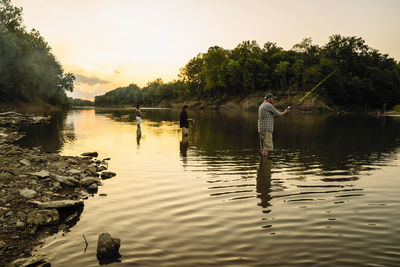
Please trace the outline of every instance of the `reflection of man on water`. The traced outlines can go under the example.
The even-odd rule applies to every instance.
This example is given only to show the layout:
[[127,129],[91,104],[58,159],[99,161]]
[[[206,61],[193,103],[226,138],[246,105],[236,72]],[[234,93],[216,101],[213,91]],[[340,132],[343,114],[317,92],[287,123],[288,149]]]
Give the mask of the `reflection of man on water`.
[[269,92],[265,97],[265,101],[261,104],[259,108],[258,119],[258,130],[260,138],[260,142],[262,151],[262,155],[267,158],[269,151],[273,151],[273,141],[272,136],[275,116],[282,116],[287,114],[290,111],[287,109],[282,113],[276,109],[273,105],[275,97]]
[[188,140],[188,136],[182,136],[182,141],[180,143],[180,153],[182,157],[187,157],[187,152],[189,145]]
[[264,208],[266,208],[271,205],[269,203],[271,199],[272,198],[270,194],[271,192],[271,176],[272,160],[270,160],[264,157],[261,157],[261,159],[258,170],[257,171],[257,181],[256,190],[261,201],[260,205]]
[[137,127],[137,145],[140,145],[141,133],[141,128],[139,124]]

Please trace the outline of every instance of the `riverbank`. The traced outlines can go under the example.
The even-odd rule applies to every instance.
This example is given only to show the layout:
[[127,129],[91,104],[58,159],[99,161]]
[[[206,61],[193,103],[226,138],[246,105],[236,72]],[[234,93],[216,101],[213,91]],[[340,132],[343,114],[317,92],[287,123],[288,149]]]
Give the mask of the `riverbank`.
[[58,106],[51,105],[47,103],[40,102],[36,102],[26,103],[22,102],[4,103],[0,102],[0,113],[2,112],[13,111],[21,113],[45,113],[56,112],[62,110],[62,108]]
[[47,115],[24,114],[13,111],[0,112],[0,153],[1,157],[0,166],[0,266],[13,262],[10,266],[19,266],[23,263],[41,262],[46,265],[46,260],[43,256],[32,257],[35,249],[45,237],[60,231],[66,232],[77,222],[84,208],[84,199],[97,192],[98,186],[102,185],[102,179],[114,177],[114,173],[104,171],[108,168],[108,159],[99,160],[96,153],[89,153],[79,157],[61,156],[56,153],[48,153],[41,151],[39,147],[30,148],[22,148],[14,143],[24,136],[19,130],[22,125],[38,123],[46,123],[52,118]]
[[[245,97],[238,97],[230,98],[226,100],[213,100],[211,99],[205,100],[192,101],[184,102],[193,108],[203,109],[226,110],[243,110],[256,111],[264,100],[265,93],[260,92],[256,92],[258,93],[251,94]],[[331,107],[330,107],[321,100],[316,96],[310,96],[300,103],[299,104],[299,99],[303,96],[298,94],[285,95],[281,95],[277,94],[276,99],[274,105],[278,108],[282,110],[289,106],[296,107],[296,110],[302,112],[309,112],[314,113],[329,112],[336,111]],[[184,103],[178,103],[171,104],[172,107],[177,108],[181,108]]]
[[[276,98],[274,105],[275,107],[282,111],[289,106],[292,108],[291,112],[307,113],[314,114],[332,113],[345,114],[367,114],[375,116],[381,116],[387,114],[391,114],[397,111],[385,111],[384,106],[380,109],[369,109],[364,107],[352,106],[330,106],[317,95],[309,95],[304,100],[299,101],[304,95],[299,93],[283,94],[275,94]],[[183,105],[188,105],[190,109],[232,111],[257,111],[264,99],[265,94],[261,92],[257,92],[244,97],[230,97],[212,98],[172,102],[168,101],[163,101],[156,105],[146,108],[165,108],[182,109]],[[105,110],[109,109],[118,110],[118,109],[125,110],[130,109],[134,110],[136,106],[128,105],[118,105],[116,106],[102,106],[86,107],[89,108],[94,108],[100,110]],[[82,109],[82,107],[77,107],[75,108]]]
[[[230,97],[212,98],[169,102],[171,101],[163,101],[160,103],[153,106],[155,108],[168,108],[181,109],[183,105],[188,105],[190,109],[211,110],[236,110],[257,111],[260,105],[264,100],[265,93],[261,92],[257,92],[244,97]],[[315,113],[334,112],[338,110],[329,106],[325,103],[317,96],[309,96],[300,103],[299,100],[303,95],[294,93],[289,95],[281,94],[276,95],[277,98],[274,104],[278,109],[284,109],[289,106],[295,107],[295,110],[299,112]],[[116,106],[95,106],[96,109],[135,109],[135,107],[131,105],[120,105]],[[80,109],[82,107],[76,107]]]

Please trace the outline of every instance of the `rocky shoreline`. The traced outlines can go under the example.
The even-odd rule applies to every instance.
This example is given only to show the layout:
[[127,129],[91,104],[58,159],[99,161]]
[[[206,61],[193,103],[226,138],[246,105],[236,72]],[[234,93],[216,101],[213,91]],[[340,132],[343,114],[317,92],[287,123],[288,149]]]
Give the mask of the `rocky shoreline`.
[[12,111],[0,113],[0,153],[1,157],[0,164],[0,266],[50,266],[45,257],[38,255],[33,256],[35,249],[45,237],[60,231],[67,231],[77,222],[84,208],[84,200],[97,192],[98,186],[102,186],[102,180],[114,177],[115,173],[107,172],[109,159],[97,159],[97,152],[85,153],[80,156],[61,156],[56,153],[45,153],[38,147],[30,149],[20,147],[14,143],[24,136],[19,130],[21,125],[37,123],[45,123],[50,120],[49,116],[29,114],[22,114]]

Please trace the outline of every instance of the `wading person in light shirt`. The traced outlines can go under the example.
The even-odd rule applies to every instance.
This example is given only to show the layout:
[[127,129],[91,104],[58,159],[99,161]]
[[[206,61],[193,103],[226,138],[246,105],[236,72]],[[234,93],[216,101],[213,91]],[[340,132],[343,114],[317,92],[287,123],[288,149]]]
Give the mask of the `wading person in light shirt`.
[[267,93],[265,97],[265,101],[260,105],[258,115],[258,130],[260,138],[260,143],[263,157],[268,158],[269,152],[273,150],[273,139],[272,137],[273,133],[274,121],[275,117],[285,115],[289,113],[289,110],[287,109],[283,112],[278,111],[273,105],[275,97],[271,93]]
[[141,120],[142,116],[146,115],[145,114],[145,113],[141,111],[139,103],[137,106],[136,104],[136,118],[138,129],[141,125]]

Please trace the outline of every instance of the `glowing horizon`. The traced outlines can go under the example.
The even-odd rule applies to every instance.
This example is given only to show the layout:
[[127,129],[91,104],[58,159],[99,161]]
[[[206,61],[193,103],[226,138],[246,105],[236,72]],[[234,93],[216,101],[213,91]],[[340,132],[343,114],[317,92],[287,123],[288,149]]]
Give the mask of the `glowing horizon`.
[[77,77],[74,92],[69,96],[93,100],[94,95],[99,95],[115,88],[135,83],[141,86],[160,77],[166,82],[176,79],[180,68],[199,53],[206,52],[210,46],[218,45],[231,50],[244,40],[256,40],[260,46],[269,41],[274,42],[285,49],[289,49],[304,38],[311,37],[316,45],[324,45],[332,34],[362,37],[369,46],[398,60],[400,59],[400,16],[400,1],[393,0],[373,1],[364,0],[338,1],[295,0],[273,1],[252,0],[247,2],[236,0],[222,0],[218,1],[202,0],[185,1],[181,0],[162,1],[158,0],[147,1],[109,0],[64,1],[44,0],[12,0],[13,4],[23,8],[23,20],[28,30],[35,27],[52,47],[53,52],[66,71],[74,73]]

